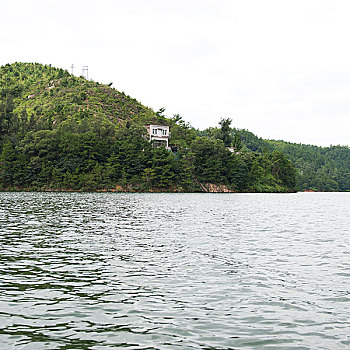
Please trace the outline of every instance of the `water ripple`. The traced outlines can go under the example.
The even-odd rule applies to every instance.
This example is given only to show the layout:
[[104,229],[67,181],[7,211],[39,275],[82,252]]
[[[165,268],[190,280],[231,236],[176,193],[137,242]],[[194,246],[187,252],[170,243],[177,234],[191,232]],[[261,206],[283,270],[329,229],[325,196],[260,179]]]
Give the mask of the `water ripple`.
[[350,193],[315,193],[283,195],[245,194],[150,194],[0,193],[0,345],[5,349],[193,349],[348,349],[350,345],[349,230]]

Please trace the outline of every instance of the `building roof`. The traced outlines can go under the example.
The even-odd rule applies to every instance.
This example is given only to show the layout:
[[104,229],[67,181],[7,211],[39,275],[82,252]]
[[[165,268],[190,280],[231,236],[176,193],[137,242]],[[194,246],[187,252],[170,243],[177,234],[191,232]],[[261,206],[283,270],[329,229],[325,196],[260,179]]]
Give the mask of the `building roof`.
[[155,124],[146,124],[146,126],[161,127],[169,127],[169,125],[165,125]]

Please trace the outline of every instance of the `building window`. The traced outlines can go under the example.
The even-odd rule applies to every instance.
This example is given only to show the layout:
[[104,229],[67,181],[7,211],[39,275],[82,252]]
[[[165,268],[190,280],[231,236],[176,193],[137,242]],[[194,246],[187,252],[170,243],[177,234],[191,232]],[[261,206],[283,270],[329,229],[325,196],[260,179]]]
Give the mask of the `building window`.
[[166,136],[167,134],[167,130],[164,130],[163,128],[162,132],[163,136]]
[[157,129],[153,129],[152,132],[152,134],[156,135],[157,133]]

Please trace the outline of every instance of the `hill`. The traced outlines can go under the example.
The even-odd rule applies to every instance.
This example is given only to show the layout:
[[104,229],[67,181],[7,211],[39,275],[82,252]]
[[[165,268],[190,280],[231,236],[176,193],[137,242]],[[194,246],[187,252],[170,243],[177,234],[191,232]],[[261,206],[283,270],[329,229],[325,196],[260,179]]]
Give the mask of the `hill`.
[[240,132],[243,144],[250,150],[260,152],[272,152],[276,150],[281,152],[286,155],[288,159],[292,160],[297,170],[297,183],[296,188],[300,191],[306,190],[323,191],[350,191],[350,148],[347,146],[336,146],[324,147],[286,142],[285,141],[267,140],[258,137],[252,133],[246,130],[241,130]]
[[[243,147],[239,152],[230,152],[227,147],[227,133],[235,134],[236,130],[229,127],[213,128],[217,133],[195,130],[178,115],[168,118],[164,115],[164,108],[156,112],[129,96],[109,86],[71,75],[65,70],[35,63],[14,63],[0,67],[0,190],[112,190],[135,191],[225,191],[248,192],[289,192],[295,190],[297,173],[293,164],[286,155],[288,151],[284,144],[253,138],[248,131],[241,131]],[[145,123],[168,124],[171,128],[170,144],[177,146],[178,152],[174,154],[163,148],[155,148],[148,140]],[[341,187],[338,182],[332,189],[348,189],[346,181]],[[344,158],[349,157],[345,151]]]
[[44,123],[43,128],[51,128],[56,124],[71,118],[79,120],[92,116],[98,121],[109,121],[115,124],[124,124],[129,120],[137,120],[141,122],[157,122],[158,117],[151,109],[144,106],[133,98],[106,85],[87,80],[84,78],[71,75],[66,70],[53,68],[49,65],[44,65],[33,63],[14,63],[0,68],[0,98],[4,99],[8,96],[12,96],[16,114],[26,113],[34,118],[36,123]]

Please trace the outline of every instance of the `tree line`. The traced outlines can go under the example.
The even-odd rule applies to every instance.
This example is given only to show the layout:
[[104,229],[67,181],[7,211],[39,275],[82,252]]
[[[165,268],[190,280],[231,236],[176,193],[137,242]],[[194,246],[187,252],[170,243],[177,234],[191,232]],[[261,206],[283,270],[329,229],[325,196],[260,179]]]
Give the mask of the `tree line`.
[[[128,96],[108,86],[70,75],[67,71],[38,64],[17,63],[0,67],[0,189],[59,190],[89,190],[118,189],[132,191],[200,191],[210,188],[210,184],[224,186],[228,191],[247,192],[287,192],[303,188],[300,184],[306,177],[309,158],[302,158],[305,163],[302,174],[299,163],[304,154],[300,153],[297,160],[292,147],[259,139],[248,131],[232,128],[230,118],[223,118],[217,127],[201,131],[195,129],[178,115],[168,118],[164,115],[164,109],[155,112]],[[163,148],[155,148],[148,140],[145,127],[146,123],[167,124],[171,129],[170,144],[177,146],[177,152],[171,152]],[[342,168],[337,167],[337,185],[331,189],[349,189]],[[328,175],[330,165],[322,170],[322,158],[313,171]],[[336,160],[339,155],[338,149],[331,149]],[[345,163],[349,159],[348,154],[344,152]],[[322,156],[328,157],[326,150]],[[333,174],[336,168],[333,162]]]
[[56,190],[93,190],[112,189],[120,186],[123,190],[138,191],[200,191],[197,181],[201,182],[205,187],[210,183],[226,186],[230,191],[247,192],[278,192],[293,191],[295,183],[295,170],[291,162],[280,152],[275,151],[267,155],[251,152],[233,153],[228,150],[222,139],[200,136],[173,120],[173,138],[177,140],[178,150],[175,154],[164,148],[155,148],[148,140],[145,126],[129,122],[127,126],[116,128],[109,123],[102,128],[95,125],[71,120],[61,123],[56,129],[36,129],[35,125],[31,129],[30,120],[25,121],[7,109],[6,119],[1,113],[1,119],[6,125],[6,134],[2,134],[1,140],[0,173],[0,189]]

